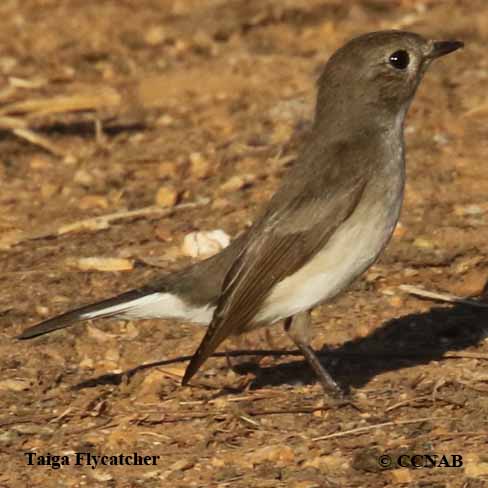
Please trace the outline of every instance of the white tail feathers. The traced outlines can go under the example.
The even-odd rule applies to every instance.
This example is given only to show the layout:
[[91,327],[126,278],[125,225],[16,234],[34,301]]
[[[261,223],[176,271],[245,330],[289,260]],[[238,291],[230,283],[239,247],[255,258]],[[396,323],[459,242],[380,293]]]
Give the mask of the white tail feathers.
[[109,299],[79,308],[54,317],[28,328],[17,337],[22,340],[29,339],[68,327],[76,322],[105,317],[116,317],[130,319],[149,319],[154,318],[169,319],[173,318],[206,325],[210,324],[215,306],[206,305],[202,306],[188,304],[177,296],[170,293],[163,293],[157,292],[145,294],[138,290],[134,290]]
[[161,293],[157,292],[94,311],[84,313],[79,317],[83,320],[91,319],[103,316],[112,316],[130,319],[172,318],[179,319],[206,325],[210,323],[213,313],[214,307],[208,306],[203,306],[189,305],[177,296],[170,293]]

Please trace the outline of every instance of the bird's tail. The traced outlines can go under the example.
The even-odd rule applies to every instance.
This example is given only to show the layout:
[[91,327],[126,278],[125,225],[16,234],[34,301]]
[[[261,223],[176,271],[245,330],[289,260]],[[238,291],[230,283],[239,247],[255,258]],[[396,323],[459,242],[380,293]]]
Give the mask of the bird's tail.
[[[77,322],[106,317],[117,317],[129,319],[176,319],[206,325],[211,321],[216,302],[219,296],[225,274],[235,256],[235,251],[239,249],[243,241],[243,237],[239,237],[219,254],[176,272],[166,275],[149,285],[123,293],[117,296],[70,311],[44,321],[25,330],[17,338],[22,340],[29,339],[61,329],[65,328]],[[192,289],[198,291],[198,298],[190,298]]]
[[148,294],[141,290],[131,290],[120,295],[67,312],[39,323],[27,329],[20,334],[17,339],[24,340],[33,338],[56,330],[65,328],[76,322],[88,320],[96,318],[116,316],[122,316],[132,308],[132,304]]

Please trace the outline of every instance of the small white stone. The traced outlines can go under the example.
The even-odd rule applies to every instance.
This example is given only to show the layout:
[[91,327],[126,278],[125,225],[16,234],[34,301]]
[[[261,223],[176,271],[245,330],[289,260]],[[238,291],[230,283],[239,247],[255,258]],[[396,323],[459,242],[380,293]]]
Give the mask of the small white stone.
[[182,249],[183,254],[196,258],[204,259],[216,254],[229,245],[230,241],[230,237],[221,229],[210,231],[205,231],[193,232],[186,235],[183,242]]

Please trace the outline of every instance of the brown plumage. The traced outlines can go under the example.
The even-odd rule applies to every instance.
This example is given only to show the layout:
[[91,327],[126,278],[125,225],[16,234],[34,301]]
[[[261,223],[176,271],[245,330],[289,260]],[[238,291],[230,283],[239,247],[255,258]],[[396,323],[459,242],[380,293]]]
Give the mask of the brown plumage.
[[24,331],[18,338],[27,339],[65,327],[76,321],[102,317],[153,318],[175,318],[209,324],[206,334],[188,367],[183,380],[185,385],[225,338],[284,319],[286,331],[301,350],[325,388],[337,392],[338,388],[318,360],[309,345],[310,310],[340,293],[375,261],[387,243],[399,218],[405,178],[403,131],[404,118],[420,81],[431,61],[462,46],[458,41],[429,41],[414,33],[395,31],[383,31],[364,35],[354,39],[334,53],[327,63],[318,82],[318,93],[313,127],[302,145],[294,165],[266,209],[249,230],[218,255],[188,268],[165,276],[140,289],[54,317]]

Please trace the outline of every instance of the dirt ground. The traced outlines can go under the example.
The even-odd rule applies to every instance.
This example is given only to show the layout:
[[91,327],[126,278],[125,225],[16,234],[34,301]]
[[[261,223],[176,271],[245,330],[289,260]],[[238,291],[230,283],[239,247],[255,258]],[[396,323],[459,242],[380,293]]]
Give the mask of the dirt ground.
[[[3,0],[0,5],[0,385],[0,486],[227,487],[290,487],[294,488],[403,486],[423,487],[479,487],[488,485],[488,374],[487,311],[467,305],[422,300],[399,289],[404,284],[461,296],[482,296],[488,270],[488,130],[485,117],[488,113],[488,5],[485,1],[335,0]],[[211,358],[190,388],[178,385],[186,363],[180,359],[194,351],[205,331],[197,326],[152,320],[136,322],[97,321],[23,343],[13,339],[27,326],[62,311],[124,291],[189,262],[180,249],[184,238],[190,231],[220,229],[236,237],[273,193],[311,120],[316,77],[323,63],[340,44],[358,33],[389,28],[412,30],[430,37],[462,39],[467,48],[433,64],[409,112],[406,130],[408,181],[401,223],[381,260],[345,294],[314,312],[315,346],[335,378],[349,390],[356,405],[332,409],[305,363],[297,355],[239,355]],[[427,454],[462,456],[462,467],[382,468],[378,457],[388,455],[395,461],[402,455]],[[279,326],[224,345],[227,351],[293,349]],[[74,466],[76,454],[160,456],[154,466]],[[69,467],[28,466],[28,454],[68,456]],[[84,219],[150,207],[144,215],[84,223]],[[153,205],[166,205],[170,210],[158,214]]]

